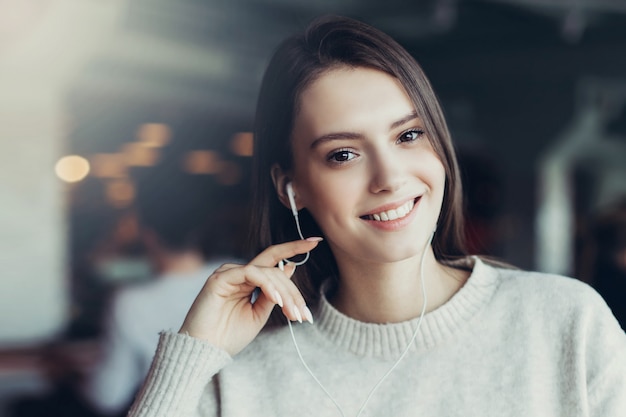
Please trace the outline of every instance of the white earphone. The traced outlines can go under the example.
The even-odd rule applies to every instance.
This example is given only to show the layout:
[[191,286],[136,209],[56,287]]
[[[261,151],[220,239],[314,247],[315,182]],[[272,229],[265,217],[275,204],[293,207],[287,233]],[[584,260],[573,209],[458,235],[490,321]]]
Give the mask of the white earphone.
[[286,184],[286,190],[288,197],[288,198],[292,212],[292,214],[296,217],[298,216],[298,212],[297,207],[295,201],[295,194],[293,190],[293,186],[291,181]]
[[[297,206],[295,200],[295,191],[294,193],[292,182],[288,182],[286,185],[286,190],[289,202],[290,207],[296,223],[298,234],[300,239],[304,240],[299,221]],[[280,269],[283,269],[285,263],[291,263],[296,266],[300,266],[307,262],[310,256],[310,252],[307,252],[305,257],[303,260],[296,262],[285,259],[280,261],[278,265]]]

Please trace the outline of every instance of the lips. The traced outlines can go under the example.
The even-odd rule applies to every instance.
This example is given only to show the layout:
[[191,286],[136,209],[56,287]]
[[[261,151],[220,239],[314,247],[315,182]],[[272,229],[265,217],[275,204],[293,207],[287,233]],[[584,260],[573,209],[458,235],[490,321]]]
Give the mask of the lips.
[[407,216],[413,209],[417,201],[421,197],[417,197],[417,198],[407,201],[401,205],[394,208],[383,210],[373,213],[367,215],[361,216],[362,219],[374,221],[386,222],[395,220],[403,218]]

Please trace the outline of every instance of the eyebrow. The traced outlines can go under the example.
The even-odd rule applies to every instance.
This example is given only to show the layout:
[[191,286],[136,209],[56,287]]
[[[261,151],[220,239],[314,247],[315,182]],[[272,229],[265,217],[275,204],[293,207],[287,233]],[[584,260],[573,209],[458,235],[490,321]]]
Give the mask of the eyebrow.
[[[311,143],[310,148],[312,149],[324,142],[335,140],[346,139],[357,139],[362,138],[363,135],[358,133],[352,132],[336,132],[323,135],[317,138]],[[391,124],[389,128],[390,131],[399,127],[403,125],[408,122],[418,118],[417,112],[414,111],[396,121]]]

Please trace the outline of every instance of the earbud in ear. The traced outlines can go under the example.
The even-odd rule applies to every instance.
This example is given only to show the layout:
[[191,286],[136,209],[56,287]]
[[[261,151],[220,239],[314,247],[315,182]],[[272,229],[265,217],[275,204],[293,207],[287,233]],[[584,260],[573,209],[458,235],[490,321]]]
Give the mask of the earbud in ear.
[[293,190],[292,182],[288,182],[286,185],[286,190],[288,197],[293,216],[298,216],[298,212],[297,207],[295,201],[295,194]]
[[[300,239],[304,240],[300,225],[298,216],[298,212],[295,200],[295,194],[292,183],[288,182],[285,187],[289,202],[292,213],[293,214],[297,229]],[[281,270],[284,269],[284,263],[290,263],[296,266],[302,265],[308,261],[311,252],[307,252],[305,258],[302,260],[297,262],[288,260],[280,261],[278,266]]]

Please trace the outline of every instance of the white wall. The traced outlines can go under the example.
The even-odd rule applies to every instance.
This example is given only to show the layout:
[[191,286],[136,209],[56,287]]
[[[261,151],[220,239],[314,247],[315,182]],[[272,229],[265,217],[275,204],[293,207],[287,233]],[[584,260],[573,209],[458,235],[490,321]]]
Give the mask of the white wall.
[[[60,150],[58,104],[52,102],[49,97],[37,103],[9,102],[4,95],[0,100],[0,270],[1,277],[0,304],[0,345],[28,342],[47,337],[56,332],[66,318],[67,292],[65,288],[65,227],[60,183],[54,177],[53,167]],[[0,86],[0,91],[7,91],[7,85]]]
[[63,102],[65,89],[75,74],[98,49],[100,43],[109,38],[124,6],[125,1],[59,0],[38,1],[32,0],[7,0],[0,4],[0,347],[19,346],[40,342],[54,336],[63,327],[68,316],[67,255],[64,186],[54,175],[54,164],[64,151],[64,132],[66,121]]

